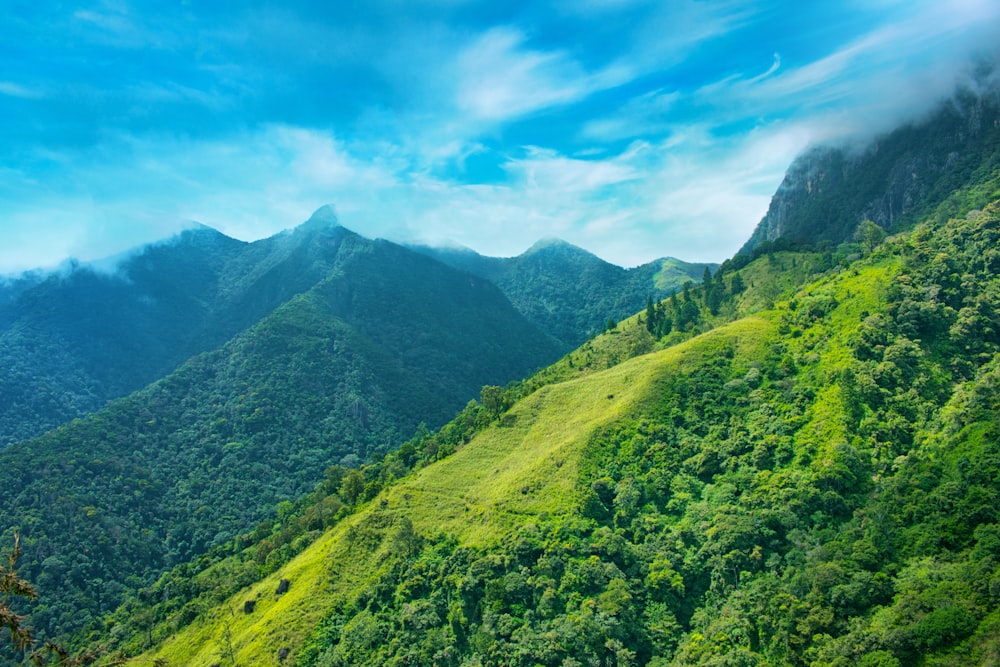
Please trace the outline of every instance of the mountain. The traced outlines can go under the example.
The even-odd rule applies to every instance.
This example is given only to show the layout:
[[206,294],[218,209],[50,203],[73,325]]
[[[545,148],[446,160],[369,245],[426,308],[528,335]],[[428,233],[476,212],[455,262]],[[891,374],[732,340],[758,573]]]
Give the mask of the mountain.
[[995,85],[980,92],[962,90],[926,118],[903,126],[865,146],[815,148],[796,159],[773,197],[767,213],[740,252],[748,254],[765,242],[775,242],[837,245],[850,240],[859,222],[868,218],[889,232],[904,229],[933,213],[942,222],[956,211],[948,208],[937,210],[943,201],[964,184],[978,180],[1000,163],[1000,94]]
[[665,258],[631,269],[625,269],[607,262],[582,249],[557,239],[547,239],[538,242],[521,255],[510,258],[486,257],[467,249],[411,246],[416,250],[434,257],[445,263],[491,281],[498,286],[524,316],[561,342],[568,351],[604,329],[609,319],[617,320],[634,313],[646,305],[649,297],[659,300],[680,289],[686,281],[702,281],[706,268],[715,272],[717,264],[691,264],[671,258]]
[[[337,443],[367,415],[382,415],[377,398],[402,386],[395,380],[367,395],[369,364],[396,364],[398,378],[427,352],[324,356],[353,334],[377,347],[376,333],[405,346],[434,344],[443,310],[394,332],[443,300],[413,287],[402,319],[385,314],[396,295],[379,299],[362,290],[373,281],[411,283],[372,264],[369,272],[338,270],[218,351],[198,357],[162,382],[30,444],[49,457],[31,461],[19,444],[0,456],[0,474],[22,522],[50,542],[25,540],[24,575],[47,584],[34,615],[62,633],[85,626],[75,645],[99,645],[155,665],[444,665],[983,665],[1000,657],[1000,532],[995,509],[1000,498],[1000,172],[986,131],[967,149],[983,160],[905,229],[853,243],[853,212],[833,220],[848,236],[827,239],[828,225],[806,226],[794,241],[760,243],[667,299],[652,303],[521,382],[484,388],[451,422],[380,450],[382,426],[354,435],[378,453],[361,466],[318,463],[325,443]],[[393,250],[391,265],[444,266],[387,244],[360,241],[351,258]],[[199,446],[194,469],[171,486],[153,476]],[[250,530],[241,513],[260,497],[279,506]],[[433,404],[434,393],[423,401],[396,396],[386,406],[412,405],[414,418]],[[62,480],[76,471],[93,485],[68,493]],[[458,282],[495,288],[489,281],[452,268]],[[156,567],[116,570],[138,552]],[[330,413],[355,421],[326,436]],[[846,201],[865,184],[846,179],[838,187]],[[347,320],[345,307],[368,304],[368,316]],[[498,344],[495,359],[521,354]],[[485,320],[472,334],[485,336],[494,326]],[[919,141],[906,149],[922,160]]]
[[[72,262],[56,272],[30,274],[0,283],[0,365],[11,370],[0,375],[0,447],[37,435],[93,411],[160,378],[196,354],[215,349],[294,296],[309,289],[329,272],[341,242],[352,234],[340,226],[333,211],[326,206],[297,228],[251,244],[238,241],[201,225],[174,238],[133,251],[116,260],[87,264]],[[507,259],[484,257],[474,253],[422,248],[416,250],[495,283],[530,321],[561,343],[564,353],[604,327],[609,318],[619,319],[643,306],[649,296],[660,299],[689,280],[700,280],[707,265],[664,259],[629,271],[608,263],[583,250],[558,241],[541,242],[519,257]]]
[[90,412],[167,374],[193,355],[218,347],[289,299],[310,288],[328,273],[343,239],[352,235],[321,209],[312,220],[296,229],[255,243],[239,242],[205,226],[189,230],[168,241],[147,246],[125,256],[119,263],[71,264],[51,274],[31,274],[0,287],[0,366],[10,370],[0,375],[0,447],[34,436]]
[[[755,291],[777,265],[808,260],[816,254],[785,252],[762,256],[740,269],[747,290],[727,296],[736,318],[671,345],[633,317],[557,364],[505,410],[473,405],[449,427],[361,473],[372,493],[355,497],[346,478],[330,486],[351,509],[287,564],[213,606],[212,589],[252,558],[252,551],[209,566],[192,579],[177,571],[144,596],[191,586],[202,595],[149,606],[133,646],[154,645],[141,659],[196,666],[216,664],[377,665],[428,664],[646,664],[991,665],[1000,650],[1000,604],[990,582],[1000,581],[1000,533],[994,509],[1000,496],[1000,374],[1000,198],[988,207],[892,239],[849,264],[820,269],[771,308],[754,312]],[[472,438],[442,458],[433,451],[475,423]],[[138,606],[116,617],[111,632],[125,635]],[[687,294],[706,320],[708,287]],[[403,466],[408,456],[415,471],[398,479],[385,475],[385,466]],[[606,361],[582,371],[579,357],[591,354]],[[643,339],[645,352],[627,355]]]
[[[351,466],[395,448],[420,428],[441,426],[487,385],[506,384],[558,358],[558,345],[517,313],[495,285],[391,243],[364,239],[340,227],[305,227],[272,242],[288,251],[281,255],[273,247],[243,248],[258,255],[250,273],[225,277],[225,285],[254,284],[219,301],[234,309],[213,311],[207,320],[237,319],[236,303],[255,314],[311,275],[324,274],[311,287],[295,295],[218,348],[193,357],[165,378],[38,438],[12,444],[0,453],[0,512],[4,539],[19,531],[26,551],[21,571],[39,586],[43,601],[32,609],[32,624],[49,637],[92,626],[99,615],[118,607],[127,589],[152,582],[164,568],[188,561],[275,516],[277,504],[294,501],[313,489],[331,465]],[[250,262],[245,254],[226,263]]]

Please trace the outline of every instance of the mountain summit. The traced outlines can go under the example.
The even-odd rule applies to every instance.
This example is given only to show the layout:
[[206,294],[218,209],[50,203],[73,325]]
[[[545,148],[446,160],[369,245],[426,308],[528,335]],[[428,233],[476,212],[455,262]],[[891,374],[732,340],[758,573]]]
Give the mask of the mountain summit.
[[588,251],[558,238],[547,238],[538,241],[520,255],[508,258],[484,256],[466,248],[412,247],[445,263],[489,280],[498,286],[523,315],[562,343],[566,352],[605,328],[608,321],[626,317],[642,308],[649,298],[662,299],[688,282],[702,280],[705,270],[715,271],[716,264],[691,264],[667,257],[629,270],[610,263]]
[[304,229],[327,228],[340,226],[339,218],[333,205],[327,204],[317,208],[307,221],[301,224],[300,228]]

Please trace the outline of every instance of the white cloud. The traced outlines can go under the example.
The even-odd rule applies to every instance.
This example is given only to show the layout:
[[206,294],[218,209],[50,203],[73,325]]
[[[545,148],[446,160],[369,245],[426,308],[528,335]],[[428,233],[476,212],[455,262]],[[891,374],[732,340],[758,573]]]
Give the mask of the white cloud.
[[36,99],[44,97],[44,93],[40,90],[9,81],[0,81],[0,95],[4,95],[24,99]]
[[524,35],[518,30],[507,27],[497,27],[485,32],[458,56],[456,101],[459,109],[485,121],[500,121],[524,115],[540,109],[577,101],[598,90],[617,85],[627,80],[629,75],[625,70],[618,68],[589,73],[565,53],[554,51],[539,51],[526,48]]

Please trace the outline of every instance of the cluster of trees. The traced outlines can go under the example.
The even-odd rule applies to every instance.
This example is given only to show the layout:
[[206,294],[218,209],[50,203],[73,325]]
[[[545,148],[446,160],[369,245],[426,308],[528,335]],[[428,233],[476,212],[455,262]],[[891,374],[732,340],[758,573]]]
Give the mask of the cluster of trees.
[[697,291],[692,282],[684,282],[679,296],[676,291],[672,291],[669,298],[656,303],[650,295],[647,301],[644,320],[647,331],[657,339],[663,338],[673,331],[687,332],[710,316],[718,316],[723,303],[742,293],[747,288],[740,273],[734,272],[728,283],[724,280],[725,271],[719,270],[713,275],[706,267],[700,287]]

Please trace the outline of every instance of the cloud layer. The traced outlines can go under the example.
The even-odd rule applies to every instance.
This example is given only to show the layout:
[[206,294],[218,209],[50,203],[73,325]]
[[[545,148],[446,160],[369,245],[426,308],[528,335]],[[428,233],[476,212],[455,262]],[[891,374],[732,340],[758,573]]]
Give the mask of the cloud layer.
[[89,260],[169,235],[195,220],[247,241],[296,225],[322,204],[333,203],[344,225],[366,235],[395,239],[461,243],[486,254],[515,255],[540,237],[560,236],[627,266],[665,255],[716,262],[729,256],[748,238],[792,158],[811,143],[871,135],[920,112],[954,88],[975,56],[995,57],[994,35],[1000,34],[1000,7],[993,1],[829,3],[815,9],[788,2],[612,1],[496,3],[444,0],[269,6],[112,0],[59,9],[22,7],[10,13],[8,37],[0,46],[5,62],[19,62],[0,81],[0,273],[56,264],[70,255]]

